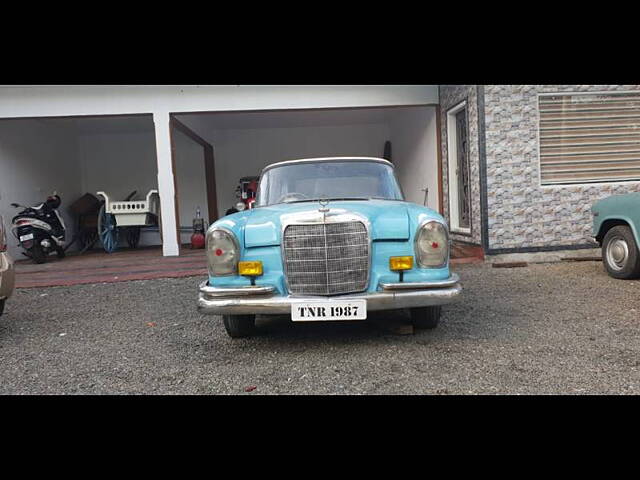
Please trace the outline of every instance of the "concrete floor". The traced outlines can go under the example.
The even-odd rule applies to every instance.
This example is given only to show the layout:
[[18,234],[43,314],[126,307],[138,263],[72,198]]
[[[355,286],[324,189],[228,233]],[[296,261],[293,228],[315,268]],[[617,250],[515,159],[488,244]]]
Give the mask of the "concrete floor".
[[98,283],[106,283],[163,278],[174,278],[192,276],[205,276],[207,271],[205,251],[183,248],[179,257],[163,257],[161,247],[123,249],[109,254],[99,249],[81,254],[71,254],[61,260],[54,255],[50,255],[45,264],[36,264],[30,259],[16,261],[16,288],[63,286]]
[[624,281],[608,277],[600,261],[533,264],[523,268],[494,268],[488,263],[455,266],[465,290],[458,302],[444,306],[440,325],[435,330],[415,330],[413,334],[396,334],[393,327],[409,321],[404,311],[372,312],[364,322],[292,322],[288,316],[258,317],[256,336],[240,339],[229,339],[219,316],[199,314],[196,307],[198,278],[176,278],[65,287],[18,289],[8,303],[0,323],[0,395],[51,394],[236,394],[240,395],[299,394],[327,395],[344,394],[452,394],[551,395],[580,394],[599,395],[640,394],[640,280]]

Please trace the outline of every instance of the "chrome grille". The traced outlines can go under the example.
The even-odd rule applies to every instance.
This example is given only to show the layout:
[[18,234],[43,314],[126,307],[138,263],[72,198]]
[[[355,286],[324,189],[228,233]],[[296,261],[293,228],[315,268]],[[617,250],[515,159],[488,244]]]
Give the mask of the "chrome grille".
[[364,223],[357,221],[338,223],[302,224],[287,225],[283,237],[284,266],[290,293],[296,295],[335,295],[363,291],[367,286],[370,258],[368,233]]

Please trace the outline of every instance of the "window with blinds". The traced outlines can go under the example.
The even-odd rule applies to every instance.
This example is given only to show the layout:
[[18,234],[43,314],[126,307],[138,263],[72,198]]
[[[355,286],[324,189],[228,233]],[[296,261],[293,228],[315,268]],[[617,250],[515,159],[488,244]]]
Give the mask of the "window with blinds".
[[539,96],[539,110],[540,168],[542,185],[606,182],[640,180],[640,92],[638,93],[572,94],[543,95]]

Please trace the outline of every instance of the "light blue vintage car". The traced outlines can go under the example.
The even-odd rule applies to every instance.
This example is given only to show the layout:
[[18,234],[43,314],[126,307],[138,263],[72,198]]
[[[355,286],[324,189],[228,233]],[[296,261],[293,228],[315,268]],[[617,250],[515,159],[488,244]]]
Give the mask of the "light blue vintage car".
[[593,220],[593,236],[602,248],[602,255],[604,266],[611,277],[622,279],[640,278],[640,253],[638,249],[640,242],[640,193],[630,193],[607,197],[597,202],[592,206]]
[[202,313],[222,315],[227,332],[232,337],[248,336],[254,332],[256,314],[290,314],[293,321],[365,320],[369,311],[409,308],[413,325],[420,329],[437,327],[441,313],[441,305],[453,302],[462,291],[458,276],[449,270],[450,241],[447,226],[442,216],[428,208],[405,201],[391,163],[383,159],[363,157],[347,158],[340,157],[285,161],[267,166],[261,174],[255,207],[221,218],[209,227],[206,238],[209,277],[199,288],[198,308]]

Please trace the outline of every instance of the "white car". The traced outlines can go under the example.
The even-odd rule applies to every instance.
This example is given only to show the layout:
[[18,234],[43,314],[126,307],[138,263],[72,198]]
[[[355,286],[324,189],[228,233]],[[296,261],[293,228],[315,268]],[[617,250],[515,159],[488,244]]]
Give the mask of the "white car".
[[15,271],[13,261],[7,251],[7,243],[4,223],[2,218],[0,215],[0,316],[3,313],[6,301],[12,295],[15,282]]

